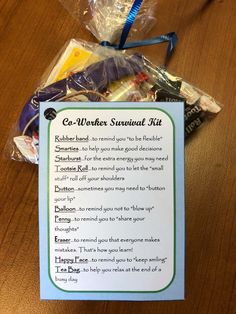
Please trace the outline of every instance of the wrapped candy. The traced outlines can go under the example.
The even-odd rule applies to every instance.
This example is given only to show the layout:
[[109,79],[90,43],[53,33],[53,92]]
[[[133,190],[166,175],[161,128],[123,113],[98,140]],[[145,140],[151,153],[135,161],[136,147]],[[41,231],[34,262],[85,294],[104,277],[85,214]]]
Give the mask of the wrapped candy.
[[[38,163],[39,104],[43,101],[112,101],[136,101],[149,102],[166,101],[170,102],[179,101],[185,102],[185,133],[186,137],[203,124],[208,118],[218,113],[221,109],[220,105],[211,97],[180,78],[170,74],[162,67],[153,65],[148,59],[138,53],[131,55],[116,50],[110,47],[103,47],[97,44],[84,42],[80,40],[72,39],[67,44],[54,61],[45,75],[39,87],[25,104],[19,120],[19,136],[14,137],[13,144],[12,158],[33,163]],[[107,41],[113,44],[123,34],[122,29],[129,13],[135,6],[130,1],[120,0],[89,1],[91,17],[88,22],[87,26],[99,40]],[[148,0],[144,1],[140,18],[145,16],[152,20],[151,10],[146,7]],[[76,7],[82,1],[63,0],[64,4],[73,6],[73,14]]]

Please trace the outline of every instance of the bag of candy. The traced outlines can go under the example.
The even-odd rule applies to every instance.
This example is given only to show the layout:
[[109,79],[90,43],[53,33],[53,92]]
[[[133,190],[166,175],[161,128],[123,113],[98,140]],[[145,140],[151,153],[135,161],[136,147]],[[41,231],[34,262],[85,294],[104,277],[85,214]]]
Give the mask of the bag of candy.
[[[39,110],[40,102],[47,101],[87,101],[91,102],[108,101],[140,101],[144,102],[157,101],[185,101],[185,133],[186,137],[205,122],[204,121],[218,113],[221,109],[220,105],[211,97],[180,78],[169,74],[164,67],[153,65],[147,58],[140,54],[128,54],[121,49],[134,47],[138,43],[124,44],[133,23],[129,23],[131,15],[134,21],[137,14],[137,25],[144,31],[148,29],[144,21],[150,21],[149,26],[155,22],[151,8],[149,0],[139,1],[133,1],[119,0],[89,0],[90,17],[86,22],[87,27],[97,38],[102,43],[96,44],[74,39],[70,40],[61,51],[44,75],[41,84],[25,105],[21,114],[18,125],[19,135],[14,137],[13,141],[12,158],[18,160],[22,160],[37,164],[39,154],[38,150],[39,132]],[[176,42],[175,33],[170,33],[151,40],[142,40],[141,45],[163,42],[168,42],[168,55],[172,52]],[[59,0],[77,17],[81,17],[82,3],[77,0]],[[141,13],[138,15],[139,9]]]

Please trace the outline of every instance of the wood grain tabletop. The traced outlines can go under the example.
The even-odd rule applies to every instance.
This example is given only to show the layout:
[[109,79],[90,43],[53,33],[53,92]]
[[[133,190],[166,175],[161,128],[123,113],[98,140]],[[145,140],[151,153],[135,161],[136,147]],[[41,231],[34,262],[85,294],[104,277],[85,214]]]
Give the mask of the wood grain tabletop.
[[[79,38],[91,41],[97,41],[85,28],[83,24],[73,19],[57,0],[0,0],[0,152],[0,313],[47,313],[114,314],[118,313],[127,314],[137,313],[154,314],[193,314],[197,313],[228,314],[236,313],[236,176],[236,57],[236,0],[194,0],[158,0],[157,24],[149,36],[176,31],[180,41],[168,69],[216,98],[224,107],[221,113],[213,120],[200,129],[186,144],[185,170],[186,206],[186,301],[151,302],[40,301],[39,292],[38,218],[38,179],[37,166],[13,161],[8,156],[8,140],[15,134],[18,117],[26,100],[36,88],[44,71],[67,40],[71,38]],[[161,63],[164,55],[164,47],[155,46],[141,49],[154,63]]]

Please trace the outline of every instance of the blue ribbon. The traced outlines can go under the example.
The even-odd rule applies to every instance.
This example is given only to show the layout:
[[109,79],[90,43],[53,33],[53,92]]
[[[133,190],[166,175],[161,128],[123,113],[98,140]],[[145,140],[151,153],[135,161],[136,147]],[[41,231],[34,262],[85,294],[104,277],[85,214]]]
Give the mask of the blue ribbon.
[[111,47],[117,50],[129,49],[144,46],[148,46],[163,43],[168,42],[167,53],[167,57],[170,57],[175,47],[178,40],[178,38],[175,32],[171,32],[164,35],[159,36],[145,40],[138,41],[127,43],[122,47],[124,48],[120,48],[120,46],[115,44],[111,44],[110,42],[104,41],[99,44],[103,46],[106,47]]
[[134,22],[142,4],[143,0],[135,0],[131,8],[124,26],[121,36],[119,45],[119,49],[123,49],[124,46],[130,30]]
[[121,35],[120,42],[118,45],[114,44],[109,43],[111,42],[105,41],[104,41],[99,44],[105,47],[111,47],[117,50],[121,50],[134,48],[144,46],[148,46],[163,43],[168,42],[167,53],[167,58],[168,60],[171,56],[178,40],[177,34],[173,32],[169,33],[149,39],[127,43],[126,42],[129,32],[134,22],[142,4],[143,0],[135,0],[133,4],[129,13],[126,21]]

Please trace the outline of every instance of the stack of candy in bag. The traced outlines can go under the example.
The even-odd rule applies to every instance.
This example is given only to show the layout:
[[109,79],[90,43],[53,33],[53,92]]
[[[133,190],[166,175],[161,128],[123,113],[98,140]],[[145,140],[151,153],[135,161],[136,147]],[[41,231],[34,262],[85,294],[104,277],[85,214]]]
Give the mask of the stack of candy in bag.
[[[37,164],[39,156],[38,148],[39,138],[39,110],[40,102],[53,101],[112,102],[118,101],[127,102],[176,102],[183,101],[185,105],[185,136],[187,137],[210,117],[216,115],[221,109],[220,105],[211,97],[180,78],[170,74],[161,66],[155,66],[144,56],[138,53],[128,54],[114,48],[125,48],[125,46],[113,45],[121,36],[128,17],[133,11],[134,5],[139,3],[137,16],[131,34],[139,33],[139,28],[146,32],[156,23],[153,15],[153,7],[150,0],[139,1],[117,0],[89,0],[89,11],[91,16],[86,25],[88,29],[92,32],[103,45],[83,41],[72,38],[61,51],[44,76],[41,84],[25,105],[19,119],[19,136],[14,137],[13,142],[12,158],[18,160]],[[74,15],[81,17],[80,0],[60,0]]]

